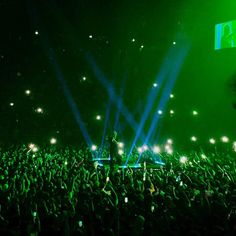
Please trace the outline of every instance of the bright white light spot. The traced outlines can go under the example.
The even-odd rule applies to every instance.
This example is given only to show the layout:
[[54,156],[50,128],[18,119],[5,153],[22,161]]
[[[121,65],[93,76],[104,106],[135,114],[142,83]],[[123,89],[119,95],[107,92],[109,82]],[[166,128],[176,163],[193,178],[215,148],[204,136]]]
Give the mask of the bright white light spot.
[[85,80],[88,78],[84,77],[82,79],[83,81],[87,81]]
[[137,149],[140,154],[148,150],[148,146],[146,145],[142,145],[144,146],[140,147]]
[[154,146],[153,148],[153,152],[158,154],[159,152],[160,154],[161,150],[159,146]]
[[64,164],[67,165],[68,165],[68,162],[66,160]]
[[153,87],[158,87],[158,84],[157,83],[153,83]]
[[101,120],[101,116],[99,115],[97,115],[96,118],[96,120]]
[[140,49],[143,49],[144,47],[144,45],[141,45]]
[[168,143],[166,146],[165,144],[165,149],[166,151],[172,148],[171,147]]
[[143,147],[142,147],[144,151],[148,150],[148,146],[147,145],[143,145]]
[[31,91],[30,90],[26,90],[25,93],[26,95],[30,95],[31,93]]
[[170,148],[166,150],[167,154],[171,154],[169,155],[173,154],[173,149]]
[[174,98],[174,95],[172,94],[170,94],[170,98]]
[[225,143],[229,142],[229,138],[225,136],[224,135],[221,139],[221,141]]
[[207,159],[207,156],[205,154],[201,154],[201,158],[203,159]]
[[35,35],[39,35],[39,33],[36,29],[35,34]]
[[176,45],[176,43],[177,42],[173,41],[173,45]]
[[38,152],[38,147],[34,146],[32,149],[32,151],[35,152],[33,153]]
[[43,113],[43,109],[39,107],[39,108],[36,109],[37,114],[38,113],[42,113],[41,114]]
[[31,143],[27,146],[31,149],[33,149],[35,146],[35,144]]
[[134,37],[132,40],[132,42],[135,42],[136,41]]
[[119,155],[123,155],[124,153],[125,152],[121,149],[119,149],[118,152]]
[[97,146],[96,145],[92,145],[91,148],[92,151],[96,151],[97,150]]
[[194,110],[193,113],[194,116],[198,115],[198,112]]
[[168,139],[167,142],[169,144],[173,144],[173,140],[172,139]]
[[93,35],[89,35],[89,38],[92,39],[93,37]]
[[163,114],[163,111],[162,110],[158,110],[158,114],[161,115]]
[[170,114],[173,115],[174,114],[174,110],[170,110]]
[[185,164],[188,160],[189,159],[185,156],[181,156],[183,157],[180,157],[180,163]]
[[144,151],[143,150],[142,147],[140,147],[137,149],[140,154]]
[[10,106],[14,106],[14,103],[10,103]]
[[210,138],[209,141],[211,144],[215,144],[216,142],[214,138]]
[[194,136],[192,136],[191,139],[191,141],[196,142],[197,140],[198,139]]
[[57,142],[58,141],[54,138],[51,138],[50,141],[51,144],[56,144]]
[[120,142],[118,144],[119,148],[123,148],[124,147],[124,143]]

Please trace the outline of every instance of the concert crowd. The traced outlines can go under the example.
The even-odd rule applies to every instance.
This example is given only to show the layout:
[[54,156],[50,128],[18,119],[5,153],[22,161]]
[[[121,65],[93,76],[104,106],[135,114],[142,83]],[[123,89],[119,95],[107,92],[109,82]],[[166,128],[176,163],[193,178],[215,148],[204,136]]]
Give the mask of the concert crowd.
[[1,235],[112,235],[223,235],[231,236],[236,234],[236,190],[235,186],[236,170],[235,154],[233,151],[226,154],[222,152],[196,153],[189,153],[184,163],[180,162],[181,155],[177,153],[170,155],[163,155],[162,159],[165,165],[148,166],[143,160],[140,168],[119,168],[117,164],[111,172],[110,167],[97,162],[92,162],[92,152],[87,148],[74,148],[70,147],[64,149],[42,148],[35,153],[26,146],[13,147],[0,150],[0,231]]

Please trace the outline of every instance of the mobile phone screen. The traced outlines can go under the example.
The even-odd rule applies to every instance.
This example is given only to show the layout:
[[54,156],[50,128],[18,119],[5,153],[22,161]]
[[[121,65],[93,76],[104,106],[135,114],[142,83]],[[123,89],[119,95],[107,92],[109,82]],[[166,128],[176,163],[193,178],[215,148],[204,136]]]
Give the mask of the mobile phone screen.
[[83,222],[81,221],[79,221],[79,227],[82,227],[83,226]]
[[151,212],[153,212],[155,208],[154,206],[151,206]]

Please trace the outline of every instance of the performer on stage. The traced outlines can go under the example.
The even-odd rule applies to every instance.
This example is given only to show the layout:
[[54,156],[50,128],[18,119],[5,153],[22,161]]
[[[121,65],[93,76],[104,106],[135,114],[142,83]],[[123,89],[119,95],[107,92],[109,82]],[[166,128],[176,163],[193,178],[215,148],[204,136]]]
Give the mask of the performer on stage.
[[117,133],[115,130],[112,135],[108,138],[109,143],[109,147],[110,161],[110,168],[113,172],[114,168],[114,164],[118,161],[119,158],[120,160],[118,153],[118,141],[116,140],[117,138]]

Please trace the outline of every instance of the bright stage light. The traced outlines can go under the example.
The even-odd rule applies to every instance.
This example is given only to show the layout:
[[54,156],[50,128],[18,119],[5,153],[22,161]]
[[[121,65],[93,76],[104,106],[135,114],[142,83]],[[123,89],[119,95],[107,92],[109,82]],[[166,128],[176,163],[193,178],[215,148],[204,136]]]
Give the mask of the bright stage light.
[[163,114],[163,111],[162,110],[158,110],[158,114],[161,115]]
[[184,164],[187,163],[188,159],[186,156],[182,156],[181,158],[180,156],[180,163]]
[[177,42],[173,41],[173,45],[176,45],[176,43]]
[[170,148],[166,150],[167,154],[171,154],[169,155],[173,154],[173,150],[174,149]]
[[35,152],[34,153],[38,152],[39,149],[38,148],[35,144],[31,143],[27,146],[33,151],[31,152]]
[[38,152],[38,147],[34,146],[32,149],[32,150],[34,153]]
[[197,140],[198,139],[194,136],[192,136],[191,139],[191,141],[196,142]]
[[68,165],[68,162],[66,160],[64,164],[67,165]]
[[87,81],[85,80],[88,78],[84,77],[82,79],[83,81]]
[[92,151],[96,151],[97,150],[97,146],[96,145],[92,145],[91,148]]
[[155,145],[153,148],[153,152],[158,154],[158,153],[162,152],[161,151],[160,147]]
[[37,114],[38,113],[42,113],[41,114],[43,113],[43,109],[39,107],[39,108],[36,109]]
[[123,155],[124,153],[125,152],[121,149],[119,149],[118,152],[119,155]]
[[10,105],[12,108],[14,105],[14,103],[11,102]]
[[170,114],[173,115],[174,114],[174,110],[170,110]]
[[173,144],[173,140],[172,139],[168,139],[167,142],[169,144]]
[[39,35],[39,33],[36,29],[35,34],[35,35]]
[[35,144],[31,143],[27,146],[31,149],[33,149],[35,146]]
[[198,115],[198,112],[194,110],[193,113],[194,116]]
[[144,45],[141,45],[140,49],[143,49],[144,47]]
[[138,147],[138,149],[137,149],[140,154],[144,151],[143,150],[142,147]]
[[136,41],[134,37],[132,40],[132,42],[135,42]]
[[165,145],[165,151],[169,154],[173,154],[173,150],[170,144],[166,144],[168,145]]
[[54,138],[51,138],[50,141],[51,144],[56,144],[57,142],[58,141]]
[[211,144],[215,144],[216,142],[214,138],[210,138],[209,141]]
[[157,83],[153,83],[153,87],[158,87],[158,84]]
[[165,145],[165,151],[169,154],[171,154],[169,155],[173,154],[173,150],[171,146],[172,142],[171,144],[170,141],[173,141],[170,139],[169,138],[169,143]]
[[171,147],[168,143],[166,146],[165,144],[165,150],[171,149]]
[[140,154],[148,150],[148,146],[146,145],[141,146],[143,147],[138,147],[137,149]]
[[89,35],[89,38],[92,39],[93,37],[93,35]]
[[30,90],[26,90],[25,93],[26,95],[30,95],[31,93],[31,91]]
[[124,143],[120,142],[119,141],[118,146],[119,148],[123,148],[124,147]]
[[221,139],[222,142],[227,143],[229,142],[229,138],[225,136],[224,135]]
[[174,95],[172,94],[170,94],[170,98],[174,98]]
[[97,115],[96,118],[96,120],[101,120],[101,116],[99,115]]
[[143,147],[142,147],[144,151],[147,151],[148,150],[148,146],[147,145],[143,145]]

